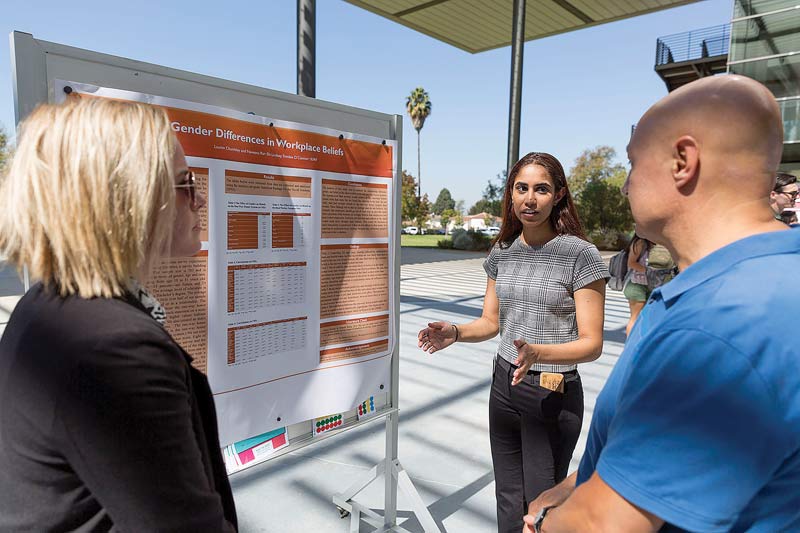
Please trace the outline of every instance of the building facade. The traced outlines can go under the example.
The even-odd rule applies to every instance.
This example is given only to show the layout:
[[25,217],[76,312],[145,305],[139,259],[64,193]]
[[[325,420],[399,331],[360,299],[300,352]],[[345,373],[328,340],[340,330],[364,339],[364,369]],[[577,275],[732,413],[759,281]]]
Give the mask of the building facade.
[[748,76],[761,82],[773,92],[781,108],[784,130],[784,147],[781,169],[800,176],[800,7],[797,0],[733,0],[731,24],[662,37],[657,40],[655,70],[664,81],[669,91],[701,77],[726,72]]
[[728,72],[749,76],[763,83],[773,92],[781,107],[784,129],[784,149],[781,169],[798,174],[800,170],[800,6],[796,0],[734,0],[731,27],[731,40],[728,61]]

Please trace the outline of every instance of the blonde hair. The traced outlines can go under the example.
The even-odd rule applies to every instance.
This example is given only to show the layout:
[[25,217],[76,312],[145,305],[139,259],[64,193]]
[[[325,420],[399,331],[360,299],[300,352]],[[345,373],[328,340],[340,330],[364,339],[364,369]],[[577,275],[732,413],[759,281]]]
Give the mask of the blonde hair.
[[121,296],[132,277],[148,274],[157,260],[169,250],[175,212],[173,166],[176,143],[166,112],[150,105],[93,98],[71,98],[63,105],[40,105],[21,125],[16,149],[0,183],[0,254],[19,268],[26,264],[31,277],[55,288],[63,296],[75,294],[85,298]]

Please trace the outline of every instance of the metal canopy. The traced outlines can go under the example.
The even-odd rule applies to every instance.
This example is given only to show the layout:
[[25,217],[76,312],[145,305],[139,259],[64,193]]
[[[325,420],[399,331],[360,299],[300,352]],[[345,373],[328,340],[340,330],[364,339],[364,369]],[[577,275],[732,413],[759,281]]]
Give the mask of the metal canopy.
[[[510,45],[512,40],[513,0],[345,0],[350,3],[471,53],[477,53]],[[699,0],[527,0],[526,7],[524,40],[528,41],[696,2]]]
[[524,42],[692,3],[700,0],[345,0],[350,3],[471,53],[477,53],[492,49],[512,45],[509,107],[509,126],[507,160],[508,173],[519,157]]

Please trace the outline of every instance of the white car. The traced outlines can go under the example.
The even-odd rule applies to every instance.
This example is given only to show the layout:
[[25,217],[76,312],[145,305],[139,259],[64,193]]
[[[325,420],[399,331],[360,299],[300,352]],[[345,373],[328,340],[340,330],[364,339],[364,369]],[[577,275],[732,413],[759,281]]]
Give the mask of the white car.
[[419,229],[414,226],[410,226],[405,228],[405,232],[406,234],[415,235],[419,234]]
[[500,228],[496,226],[490,226],[481,230],[485,235],[493,237],[499,234],[500,230]]

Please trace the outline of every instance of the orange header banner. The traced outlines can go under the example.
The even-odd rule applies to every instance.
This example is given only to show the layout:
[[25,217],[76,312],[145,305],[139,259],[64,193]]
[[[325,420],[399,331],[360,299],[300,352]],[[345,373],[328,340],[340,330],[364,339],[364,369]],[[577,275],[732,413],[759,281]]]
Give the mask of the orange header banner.
[[170,117],[171,125],[187,155],[208,158],[284,167],[393,178],[393,148],[388,145],[355,140],[294,129],[273,127],[207,113],[170,107],[164,107]]
[[384,349],[388,348],[389,340],[382,340],[361,344],[348,346],[323,350],[319,351],[321,355],[327,355],[345,353],[349,351],[365,349],[366,348],[377,348]]

